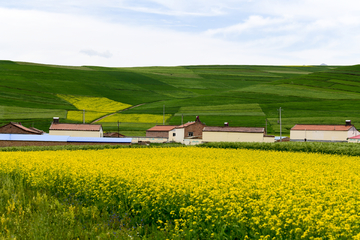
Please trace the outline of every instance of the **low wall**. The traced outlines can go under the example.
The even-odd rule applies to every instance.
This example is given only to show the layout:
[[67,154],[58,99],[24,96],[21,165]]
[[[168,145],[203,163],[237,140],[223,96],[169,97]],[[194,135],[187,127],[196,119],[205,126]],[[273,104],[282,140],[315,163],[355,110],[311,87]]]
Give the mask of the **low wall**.
[[168,142],[168,138],[164,138],[148,137],[130,137],[128,138],[132,138],[132,142],[130,143],[136,144],[140,142],[158,143],[164,143]]
[[13,141],[4,140],[0,141],[0,147],[14,147],[33,146],[53,146],[72,145],[130,145],[130,143],[108,143],[88,142],[61,142],[41,141]]

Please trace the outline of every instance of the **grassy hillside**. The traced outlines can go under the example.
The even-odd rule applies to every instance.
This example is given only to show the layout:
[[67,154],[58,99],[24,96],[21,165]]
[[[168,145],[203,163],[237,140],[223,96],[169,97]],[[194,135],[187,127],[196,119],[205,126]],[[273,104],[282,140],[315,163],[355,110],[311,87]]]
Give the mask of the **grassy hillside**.
[[[12,121],[20,121],[25,125],[37,127],[47,132],[53,116],[59,116],[62,122],[82,122],[82,109],[85,109],[85,122],[92,122],[99,117],[117,113],[99,121],[104,127],[105,131],[116,130],[119,120],[121,132],[127,135],[144,135],[146,129],[156,124],[162,124],[164,105],[166,114],[166,124],[179,124],[183,121],[193,121],[197,115],[208,125],[220,126],[229,121],[230,126],[245,126],[264,127],[266,119],[268,120],[268,133],[279,134],[279,117],[278,108],[283,107],[282,116],[283,134],[288,134],[290,128],[297,123],[330,124],[343,124],[346,119],[351,119],[354,124],[360,128],[360,118],[355,111],[360,104],[360,65],[343,67],[331,66],[194,66],[172,67],[114,68],[87,66],[77,67],[57,66],[4,61],[0,61],[0,125]],[[115,108],[110,105],[127,106]],[[108,103],[102,105],[98,102]]]

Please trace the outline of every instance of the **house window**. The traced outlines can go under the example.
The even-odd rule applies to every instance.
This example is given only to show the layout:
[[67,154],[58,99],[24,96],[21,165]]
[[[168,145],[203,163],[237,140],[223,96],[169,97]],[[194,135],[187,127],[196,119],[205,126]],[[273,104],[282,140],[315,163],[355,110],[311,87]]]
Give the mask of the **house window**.
[[176,135],[176,133],[173,133],[173,137],[177,136]]
[[191,137],[193,136],[193,132],[188,132],[188,136]]

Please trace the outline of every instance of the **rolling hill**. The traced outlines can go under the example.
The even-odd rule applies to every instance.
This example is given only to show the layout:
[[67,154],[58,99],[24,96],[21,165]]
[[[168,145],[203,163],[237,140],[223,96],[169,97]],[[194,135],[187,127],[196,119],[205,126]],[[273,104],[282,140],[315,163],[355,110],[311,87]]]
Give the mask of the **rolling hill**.
[[[307,124],[343,124],[346,119],[351,119],[354,125],[360,127],[360,116],[356,113],[360,103],[360,65],[350,66],[197,66],[162,67],[112,68],[89,66],[76,67],[5,61],[0,61],[0,125],[16,120],[26,126],[33,126],[47,131],[53,116],[58,116],[62,122],[81,122],[84,109],[86,122],[93,122],[102,116],[108,116],[98,121],[106,131],[116,130],[119,121],[121,132],[129,136],[144,135],[146,129],[157,124],[162,124],[164,119],[167,124],[181,124],[181,122],[193,121],[198,114],[207,125],[220,126],[229,121],[230,126],[264,127],[267,120],[268,134],[279,134],[280,129],[278,108],[282,107],[282,134],[288,134],[291,127],[298,123]],[[165,118],[163,118],[163,109],[165,108]]]

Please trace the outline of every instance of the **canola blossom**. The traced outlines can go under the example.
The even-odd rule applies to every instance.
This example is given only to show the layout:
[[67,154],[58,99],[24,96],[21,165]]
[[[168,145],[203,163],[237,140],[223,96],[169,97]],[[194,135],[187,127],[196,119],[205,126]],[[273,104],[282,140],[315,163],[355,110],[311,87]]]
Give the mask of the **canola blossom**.
[[24,177],[27,182],[35,188],[47,189],[57,194],[71,195],[87,204],[104,204],[117,210],[119,214],[127,212],[134,226],[140,228],[145,224],[155,224],[159,230],[169,232],[174,239],[192,237],[206,239],[291,239],[360,239],[360,175],[360,158],[336,155],[282,152],[253,150],[216,149],[188,147],[186,148],[134,148],[103,150],[25,152],[3,152],[0,156],[0,172],[18,174]]
[[67,101],[73,105],[81,111],[68,111],[67,117],[69,120],[82,121],[83,115],[82,110],[86,110],[86,120],[91,121],[96,119],[109,113],[117,112],[118,111],[131,107],[131,105],[119,102],[103,97],[90,97],[78,96],[58,94],[57,96]]

